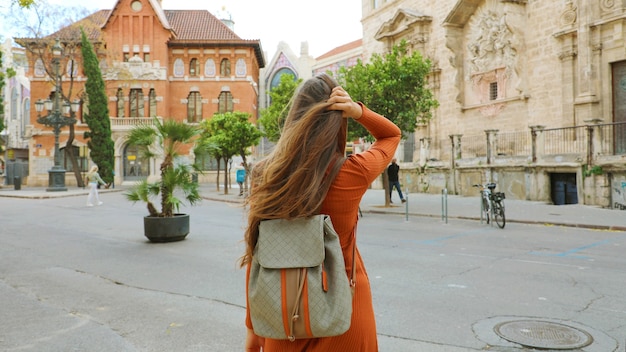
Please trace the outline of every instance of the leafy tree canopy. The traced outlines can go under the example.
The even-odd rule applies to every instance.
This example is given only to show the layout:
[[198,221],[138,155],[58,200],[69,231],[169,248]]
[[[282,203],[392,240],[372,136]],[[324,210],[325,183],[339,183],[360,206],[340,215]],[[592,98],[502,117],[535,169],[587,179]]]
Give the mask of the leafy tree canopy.
[[89,131],[85,133],[85,138],[89,139],[88,143],[91,158],[95,164],[99,167],[103,179],[108,183],[113,183],[114,157],[114,143],[111,137],[111,130],[108,106],[108,98],[106,92],[105,85],[99,65],[99,61],[93,46],[86,36],[85,32],[81,28],[81,47],[83,58],[83,65],[87,80],[85,84],[85,89],[88,113],[84,115],[84,119],[89,127]]
[[[257,145],[262,135],[261,131],[253,124],[250,121],[250,114],[242,112],[228,112],[226,113],[216,114],[209,120],[203,120],[200,125],[202,131],[198,145],[210,145],[214,146],[208,153],[216,158],[226,161],[231,160],[233,156],[238,155],[242,157],[246,169],[248,168],[246,156],[250,154],[250,147]],[[228,192],[228,180],[225,176],[224,183],[225,192]]]
[[291,100],[297,88],[302,81],[302,79],[298,79],[296,80],[294,76],[289,74],[283,74],[280,78],[279,84],[270,90],[270,105],[268,108],[261,110],[259,122],[263,129],[263,131],[268,140],[275,142],[279,139],[284,122],[290,107]]
[[[393,121],[402,131],[403,135],[414,132],[418,124],[428,122],[432,117],[432,112],[438,105],[427,85],[427,76],[431,70],[431,61],[423,58],[419,52],[415,51],[409,54],[407,42],[403,40],[385,55],[373,54],[369,63],[365,64],[360,60],[355,66],[348,68],[342,67],[339,72],[338,80],[355,101],[361,101],[369,108]],[[360,137],[371,138],[368,133],[361,125],[350,120],[349,133],[351,139]]]

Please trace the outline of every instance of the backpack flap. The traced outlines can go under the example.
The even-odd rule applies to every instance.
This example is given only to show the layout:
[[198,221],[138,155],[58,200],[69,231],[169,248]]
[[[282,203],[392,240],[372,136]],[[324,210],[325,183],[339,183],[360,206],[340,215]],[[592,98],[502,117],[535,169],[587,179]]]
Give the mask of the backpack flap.
[[290,220],[280,219],[265,220],[260,223],[259,230],[259,236],[255,253],[260,266],[270,269],[310,267],[315,267],[321,265],[325,258],[324,239],[324,215],[316,215],[306,218],[299,218]]

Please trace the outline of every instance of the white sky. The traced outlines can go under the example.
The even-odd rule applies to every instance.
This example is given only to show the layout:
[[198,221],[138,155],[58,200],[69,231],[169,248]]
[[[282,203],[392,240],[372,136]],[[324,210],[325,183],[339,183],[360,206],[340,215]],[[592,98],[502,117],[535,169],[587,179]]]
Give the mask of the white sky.
[[[263,50],[267,53],[266,60],[271,60],[280,41],[286,42],[295,54],[299,56],[301,43],[307,40],[309,47],[310,56],[317,57],[339,46],[361,38],[362,34],[361,17],[361,0],[319,0],[307,2],[303,2],[292,0],[162,0],[162,9],[204,9],[215,15],[225,6],[226,11],[230,12],[235,23],[234,30],[242,39],[260,39]],[[62,4],[66,6],[79,5],[94,9],[111,9],[117,0],[47,0],[51,3]]]

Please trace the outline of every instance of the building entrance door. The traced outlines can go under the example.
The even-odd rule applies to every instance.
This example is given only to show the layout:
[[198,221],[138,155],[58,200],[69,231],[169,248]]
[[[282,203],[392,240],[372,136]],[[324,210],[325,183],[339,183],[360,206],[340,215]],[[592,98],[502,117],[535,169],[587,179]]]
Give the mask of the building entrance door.
[[145,150],[145,147],[127,145],[124,150],[123,163],[123,181],[135,181],[143,179],[147,177],[150,173],[149,166],[149,160],[142,155],[144,155],[143,150]]
[[[613,122],[626,122],[626,60],[612,64],[612,79],[613,101]],[[615,125],[613,131],[614,155],[626,154],[626,124],[622,124],[620,125]]]

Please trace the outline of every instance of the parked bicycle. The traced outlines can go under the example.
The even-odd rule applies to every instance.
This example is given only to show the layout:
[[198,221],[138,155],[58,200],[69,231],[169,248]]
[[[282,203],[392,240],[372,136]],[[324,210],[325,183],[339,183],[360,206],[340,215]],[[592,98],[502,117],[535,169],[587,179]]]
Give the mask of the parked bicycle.
[[493,192],[497,185],[494,183],[488,183],[484,185],[476,184],[472,186],[479,188],[481,195],[481,220],[484,216],[488,225],[493,219],[500,228],[504,228],[506,222],[505,213],[505,207],[503,201],[506,195],[502,192]]

